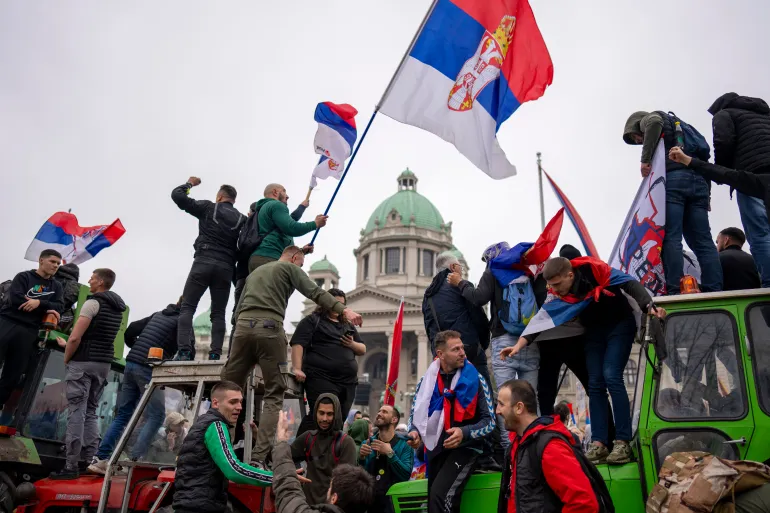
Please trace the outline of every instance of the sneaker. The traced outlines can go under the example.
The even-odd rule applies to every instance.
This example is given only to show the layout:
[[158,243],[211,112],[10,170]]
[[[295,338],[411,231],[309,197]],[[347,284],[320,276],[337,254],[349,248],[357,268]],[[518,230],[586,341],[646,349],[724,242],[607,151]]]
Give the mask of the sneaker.
[[52,472],[49,477],[53,480],[75,480],[80,477],[79,472],[77,468],[71,469],[66,467],[56,472]]
[[186,350],[179,350],[173,360],[176,361],[192,361],[193,359],[191,352],[192,351]]
[[619,465],[629,463],[635,458],[631,447],[629,443],[625,441],[615,441],[612,452],[607,456],[606,461],[608,464],[615,465]]
[[101,460],[95,457],[93,462],[89,465],[88,470],[89,471],[96,474],[105,475],[107,469],[108,463],[108,459]]
[[601,464],[606,463],[609,455],[609,451],[605,446],[601,445],[593,444],[589,450],[586,454],[587,459],[594,464]]
[[212,352],[209,354],[208,360],[211,361],[219,361],[220,359],[220,355]]

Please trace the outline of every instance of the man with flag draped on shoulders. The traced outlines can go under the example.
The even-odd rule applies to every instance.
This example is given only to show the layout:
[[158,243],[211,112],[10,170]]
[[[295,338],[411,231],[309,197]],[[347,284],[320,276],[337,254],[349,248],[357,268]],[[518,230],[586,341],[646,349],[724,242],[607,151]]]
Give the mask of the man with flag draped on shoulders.
[[[586,456],[594,463],[624,464],[632,461],[633,455],[629,442],[632,436],[632,427],[630,405],[624,382],[624,370],[629,358],[637,327],[636,311],[650,311],[652,300],[645,288],[631,276],[612,268],[601,260],[591,257],[583,257],[570,260],[560,257],[547,260],[542,273],[548,285],[550,294],[540,310],[530,322],[516,345],[501,352],[501,358],[509,357],[536,339],[537,335],[578,317],[585,330],[585,352],[588,375],[588,390],[593,444]],[[616,438],[611,454],[609,450],[609,413],[606,398],[607,390],[611,396],[616,430]],[[659,307],[654,314],[665,318],[666,311]]]
[[426,458],[429,496],[428,501],[428,513],[457,513],[460,509],[461,494],[481,455],[487,438],[491,436],[496,426],[490,389],[486,381],[466,358],[460,333],[448,330],[437,333],[435,340],[436,357],[417,386],[409,422],[409,445],[415,449],[424,451]]

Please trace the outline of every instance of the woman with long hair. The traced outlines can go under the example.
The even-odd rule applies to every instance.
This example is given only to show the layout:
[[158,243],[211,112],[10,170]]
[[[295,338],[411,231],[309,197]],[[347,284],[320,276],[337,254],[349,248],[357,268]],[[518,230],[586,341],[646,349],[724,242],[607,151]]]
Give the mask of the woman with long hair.
[[[301,320],[291,339],[292,367],[297,380],[304,383],[308,412],[313,412],[317,398],[324,393],[331,393],[337,396],[340,402],[342,418],[346,418],[353,403],[357,381],[358,365],[356,357],[365,354],[366,348],[354,326],[346,322],[336,313],[319,306],[314,312]],[[309,413],[301,422],[297,435],[316,428],[316,419]],[[340,302],[346,303],[345,293],[338,289],[332,288],[328,292]]]

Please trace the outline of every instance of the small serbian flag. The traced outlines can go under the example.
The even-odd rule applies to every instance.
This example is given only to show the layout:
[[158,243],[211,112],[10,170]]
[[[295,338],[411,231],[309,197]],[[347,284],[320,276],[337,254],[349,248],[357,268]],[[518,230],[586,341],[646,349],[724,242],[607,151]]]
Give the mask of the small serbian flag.
[[317,179],[325,179],[332,176],[339,181],[344,169],[344,163],[350,156],[357,137],[357,131],[355,121],[355,115],[359,112],[349,104],[336,104],[329,102],[324,102],[317,105],[314,118],[318,125],[314,141],[316,153],[322,155],[312,174],[310,185],[311,189],[317,187]]
[[382,113],[398,121],[432,132],[453,145],[476,166],[493,179],[502,179],[516,174],[516,168],[509,161],[497,141],[496,134],[501,125],[522,103],[538,99],[552,82],[554,66],[527,0],[436,0],[430,14],[407,56],[397,71],[380,107]]
[[550,184],[557,198],[565,210],[579,236],[588,256],[599,258],[598,252],[584,222],[574,206],[557,184],[553,180],[548,173],[543,171]]
[[69,263],[80,264],[92,258],[103,249],[111,246],[125,233],[125,229],[119,219],[108,225],[85,227],[79,226],[77,218],[74,214],[63,212],[56,212],[42,226],[28,248],[25,256],[25,260],[38,261],[40,253],[46,249],[53,249],[61,253],[63,263]]

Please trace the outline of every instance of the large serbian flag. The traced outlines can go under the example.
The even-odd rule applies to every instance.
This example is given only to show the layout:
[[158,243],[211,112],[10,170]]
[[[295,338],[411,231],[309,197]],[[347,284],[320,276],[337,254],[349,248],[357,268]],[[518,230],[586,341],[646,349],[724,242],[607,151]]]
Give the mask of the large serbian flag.
[[64,263],[80,264],[92,258],[102,250],[112,245],[125,233],[125,229],[119,219],[108,225],[85,227],[79,226],[77,218],[74,214],[63,212],[56,212],[42,226],[28,248],[25,256],[25,260],[37,261],[41,252],[45,249],[54,249],[60,253]]
[[598,252],[584,222],[574,206],[561,189],[548,174],[545,170],[544,173],[550,184],[557,198],[565,210],[579,236],[588,256],[599,258]]
[[342,175],[345,162],[350,155],[357,137],[357,130],[355,121],[356,109],[349,104],[336,104],[329,102],[318,103],[315,112],[314,119],[319,125],[314,140],[315,152],[321,155],[320,159],[312,174],[310,188],[316,188],[318,178],[323,179],[333,177],[338,180]]
[[390,364],[384,399],[384,404],[393,406],[395,403],[395,397],[398,386],[398,378],[400,363],[400,357],[402,345],[402,334],[404,306],[404,301],[402,297],[396,320],[394,327]]
[[553,72],[552,61],[527,0],[436,0],[408,55],[402,63],[384,97],[380,107],[382,113],[401,122],[422,128],[451,143],[477,167],[495,180],[516,175],[516,169],[509,161],[497,141],[496,134],[501,125],[522,103],[538,99],[552,82]]

